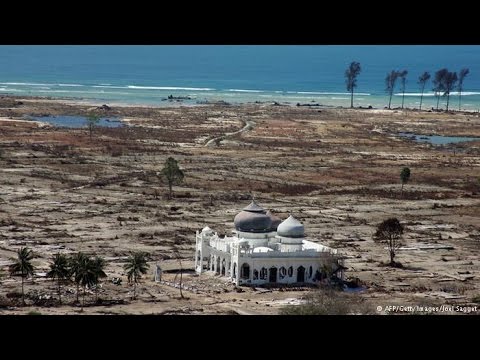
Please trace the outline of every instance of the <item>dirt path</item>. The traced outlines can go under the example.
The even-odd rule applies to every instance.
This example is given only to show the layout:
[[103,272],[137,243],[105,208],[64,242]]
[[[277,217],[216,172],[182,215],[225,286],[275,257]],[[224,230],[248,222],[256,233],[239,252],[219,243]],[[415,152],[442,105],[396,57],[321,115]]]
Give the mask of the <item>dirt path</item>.
[[252,129],[255,123],[252,121],[246,120],[242,120],[243,123],[244,121],[244,125],[240,130],[230,133],[226,133],[222,136],[216,137],[208,141],[205,145],[206,146],[210,146],[216,142],[216,141],[220,141],[225,139],[228,137],[230,137]]

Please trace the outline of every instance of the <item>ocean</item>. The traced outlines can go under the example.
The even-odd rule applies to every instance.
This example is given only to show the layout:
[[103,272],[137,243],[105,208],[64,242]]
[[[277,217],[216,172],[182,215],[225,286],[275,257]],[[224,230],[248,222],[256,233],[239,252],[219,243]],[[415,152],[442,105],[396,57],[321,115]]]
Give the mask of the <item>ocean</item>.
[[[306,46],[230,45],[100,46],[60,45],[12,46],[0,46],[0,94],[46,96],[59,98],[78,99],[96,103],[162,106],[183,104],[190,105],[211,101],[225,101],[229,103],[256,102],[275,102],[293,105],[300,104],[320,104],[324,106],[350,106],[350,98],[345,86],[344,72],[352,60],[360,62],[362,69],[355,92],[354,106],[382,108],[388,104],[388,97],[385,91],[385,75],[392,70],[408,70],[404,106],[418,108],[420,100],[420,88],[417,82],[419,75],[428,70],[433,77],[434,72],[444,67],[457,72],[462,68],[470,68],[470,74],[465,78],[462,96],[462,109],[476,111],[480,110],[480,45],[433,45],[429,46],[413,45],[318,45]],[[426,109],[436,106],[431,80],[427,85],[422,107]],[[402,98],[398,81],[391,107],[400,107]],[[450,108],[458,110],[458,94],[453,92],[450,101]],[[445,106],[446,98],[440,98],[440,108]]]

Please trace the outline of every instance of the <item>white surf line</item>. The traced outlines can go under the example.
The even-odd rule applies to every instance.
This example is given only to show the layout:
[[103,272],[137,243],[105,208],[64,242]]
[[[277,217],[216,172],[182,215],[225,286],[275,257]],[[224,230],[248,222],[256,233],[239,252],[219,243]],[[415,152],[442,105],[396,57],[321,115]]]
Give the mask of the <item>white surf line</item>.
[[205,146],[209,146],[219,139],[222,140],[228,137],[230,137],[248,130],[251,130],[253,127],[255,123],[253,121],[245,120],[240,120],[246,125],[239,130],[232,133],[225,133],[224,135],[217,137],[214,138],[208,141],[205,145]]

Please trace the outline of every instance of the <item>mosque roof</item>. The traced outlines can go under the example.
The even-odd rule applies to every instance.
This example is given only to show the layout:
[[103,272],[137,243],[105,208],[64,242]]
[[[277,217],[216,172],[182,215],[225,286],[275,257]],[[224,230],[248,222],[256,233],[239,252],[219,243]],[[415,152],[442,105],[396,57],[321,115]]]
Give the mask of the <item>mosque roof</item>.
[[252,202],[247,206],[243,209],[244,211],[253,212],[258,212],[265,213],[266,211],[265,209],[258,205],[255,201],[256,200],[252,200]]
[[234,223],[236,230],[244,232],[266,232],[270,231],[272,221],[271,221],[270,217],[263,213],[244,211],[244,210],[237,214],[234,219]]
[[266,210],[261,207],[254,201],[253,201],[239,213],[234,217],[234,223],[236,230],[244,232],[267,232],[271,231],[272,219],[266,214]]

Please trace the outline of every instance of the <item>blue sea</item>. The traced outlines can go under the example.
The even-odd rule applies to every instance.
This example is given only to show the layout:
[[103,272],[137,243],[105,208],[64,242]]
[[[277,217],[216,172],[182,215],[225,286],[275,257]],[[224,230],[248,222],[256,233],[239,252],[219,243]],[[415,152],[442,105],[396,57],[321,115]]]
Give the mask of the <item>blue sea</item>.
[[[388,98],[385,92],[385,75],[392,70],[408,70],[405,107],[418,107],[420,99],[420,90],[417,80],[421,73],[428,70],[431,74],[443,67],[457,72],[462,68],[470,68],[470,74],[465,78],[462,96],[462,109],[478,111],[480,107],[480,46],[474,45],[411,46],[403,45],[347,45],[289,46],[245,45],[119,46],[85,46],[43,45],[0,46],[0,94],[32,95],[84,100],[97,103],[160,106],[184,104],[191,105],[208,101],[225,101],[231,103],[256,102],[276,102],[294,105],[317,103],[326,106],[350,106],[350,98],[345,86],[344,71],[352,61],[360,62],[362,69],[355,92],[354,106],[382,108],[388,104]],[[427,85],[422,108],[429,108],[437,106],[430,81]],[[391,107],[401,106],[400,84],[397,85]],[[450,101],[450,108],[458,109],[458,94],[453,92]],[[169,96],[188,98],[184,100],[164,100]],[[445,107],[446,98],[441,98],[440,106]]]

